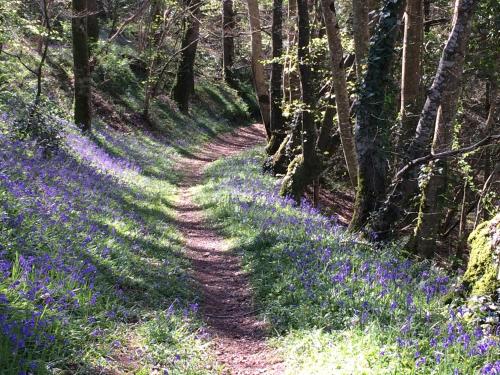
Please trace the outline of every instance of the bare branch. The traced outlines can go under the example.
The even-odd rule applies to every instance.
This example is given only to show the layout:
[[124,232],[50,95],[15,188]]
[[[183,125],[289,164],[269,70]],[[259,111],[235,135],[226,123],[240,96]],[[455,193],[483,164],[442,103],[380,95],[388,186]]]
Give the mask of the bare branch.
[[435,154],[434,153],[412,160],[396,173],[395,180],[397,180],[408,170],[420,164],[433,160],[439,159],[443,159],[470,152],[482,146],[487,145],[491,143],[496,143],[500,138],[500,133],[495,135],[490,135],[484,138],[478,142],[469,146],[465,147],[455,150],[447,151]]

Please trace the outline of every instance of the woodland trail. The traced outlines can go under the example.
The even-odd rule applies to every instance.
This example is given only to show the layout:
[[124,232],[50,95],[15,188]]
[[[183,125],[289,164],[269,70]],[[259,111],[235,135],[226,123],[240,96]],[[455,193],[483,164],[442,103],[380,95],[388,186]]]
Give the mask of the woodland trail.
[[192,264],[192,276],[197,283],[202,298],[200,308],[215,347],[218,363],[224,366],[225,374],[243,375],[264,374],[279,374],[283,372],[282,364],[274,351],[266,345],[266,327],[264,322],[258,319],[253,302],[252,292],[247,275],[242,271],[240,257],[229,249],[229,244],[213,228],[205,219],[203,208],[194,202],[193,188],[202,182],[204,170],[208,164],[222,157],[233,155],[262,143],[265,139],[265,131],[262,125],[255,124],[247,127],[241,127],[230,133],[219,136],[196,154],[187,156],[181,159],[178,166],[184,176],[180,185],[182,192],[176,207],[178,226],[186,241],[186,255]]

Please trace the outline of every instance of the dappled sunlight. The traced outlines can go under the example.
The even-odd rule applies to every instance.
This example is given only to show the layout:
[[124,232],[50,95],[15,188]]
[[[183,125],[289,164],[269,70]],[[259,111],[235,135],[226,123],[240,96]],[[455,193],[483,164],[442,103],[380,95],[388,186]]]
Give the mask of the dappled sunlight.
[[[168,147],[143,135],[139,141],[123,143],[113,141],[120,138],[110,129],[99,130],[117,152],[112,155],[69,125],[63,148],[48,160],[37,147],[27,142],[14,140],[0,133],[0,195],[2,199],[0,229],[0,328],[3,333],[0,340],[0,356],[8,360],[1,365],[13,370],[23,363],[33,369],[54,357],[76,366],[71,353],[86,342],[81,366],[98,367],[106,363],[105,359],[119,342],[125,342],[124,333],[131,334],[142,326],[122,328],[128,323],[147,321],[176,301],[173,314],[183,314],[183,308],[193,301],[194,296],[186,286],[190,283],[186,271],[188,265],[182,256],[182,239],[170,222],[176,189],[169,179],[161,179],[162,173],[174,173],[161,157],[161,151],[170,156],[172,152]],[[138,358],[138,366],[148,366],[148,357],[144,354]],[[159,171],[158,177],[145,174],[148,168]],[[197,340],[194,335],[189,341],[192,346]],[[133,158],[140,160],[140,165],[135,163]]]
[[[482,319],[472,322],[471,308],[466,305],[450,305],[447,301],[451,292],[457,290],[458,279],[430,262],[420,262],[403,257],[395,246],[375,247],[361,241],[339,226],[335,217],[325,217],[304,200],[299,207],[292,199],[280,197],[278,193],[279,185],[273,178],[260,173],[261,152],[256,151],[218,161],[207,170],[207,182],[201,193],[200,202],[213,204],[209,209],[214,222],[225,222],[222,231],[235,242],[235,248],[242,254],[245,267],[251,276],[255,293],[263,308],[263,313],[281,335],[290,366],[301,373],[327,374],[336,369],[334,373],[385,373],[388,369],[397,373],[433,370],[451,374],[456,369],[472,373],[485,364],[495,360],[500,346],[494,324],[487,325]],[[317,327],[323,327],[322,344],[314,347],[314,332]],[[302,337],[290,335],[290,329],[304,332]],[[294,346],[304,344],[310,349],[304,352]],[[329,336],[333,340],[331,345],[323,345]]]

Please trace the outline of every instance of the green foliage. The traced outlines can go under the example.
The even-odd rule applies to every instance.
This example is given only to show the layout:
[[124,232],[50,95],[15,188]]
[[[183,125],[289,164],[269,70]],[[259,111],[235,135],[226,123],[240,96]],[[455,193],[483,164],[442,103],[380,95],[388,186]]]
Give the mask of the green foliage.
[[99,49],[105,51],[99,55],[99,60],[94,73],[94,78],[97,85],[101,88],[111,92],[118,90],[123,91],[127,86],[136,81],[136,78],[132,71],[130,66],[133,54],[131,48],[115,44],[108,46],[106,42],[99,42]]
[[38,145],[43,148],[45,154],[49,156],[56,152],[61,147],[62,141],[62,131],[63,125],[60,117],[64,115],[61,110],[55,107],[43,97],[40,102],[28,104],[21,112],[13,122],[12,129],[12,135],[22,140],[29,139],[33,140]]

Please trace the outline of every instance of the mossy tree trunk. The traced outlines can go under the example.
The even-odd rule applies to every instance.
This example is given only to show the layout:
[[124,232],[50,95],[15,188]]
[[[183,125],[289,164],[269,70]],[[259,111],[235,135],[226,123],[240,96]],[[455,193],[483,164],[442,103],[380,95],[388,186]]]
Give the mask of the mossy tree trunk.
[[[463,58],[461,46],[466,42],[469,35],[469,25],[478,0],[456,0],[453,26],[443,51],[433,83],[430,89],[413,138],[403,162],[405,164],[409,161],[428,154],[431,148],[431,138],[434,132],[436,120],[440,106],[443,104],[443,99],[450,87],[454,86],[459,78],[456,74],[455,65]],[[401,219],[408,207],[410,201],[418,192],[418,168],[409,168],[398,180],[393,183],[383,208],[374,218],[372,226],[379,239],[383,240],[391,237],[395,224]]]
[[273,175],[281,175],[287,173],[287,167],[295,157],[301,153],[301,124],[299,124],[299,116],[296,114],[290,125],[290,130],[274,154],[267,158],[263,166],[263,170],[272,174]]
[[72,0],[72,36],[73,52],[74,74],[74,86],[75,90],[74,97],[74,123],[78,126],[85,132],[91,131],[91,122],[92,118],[91,111],[91,91],[89,59],[89,47],[87,33],[87,0]]
[[465,273],[463,277],[463,281],[468,288],[471,295],[475,295],[482,296],[486,295],[493,296],[498,293],[498,288],[500,288],[500,214],[497,214],[494,218],[479,225],[470,235],[468,241],[471,247],[468,265]]
[[[431,174],[423,190],[420,202],[419,215],[412,242],[413,251],[425,257],[432,257],[435,251],[437,238],[443,214],[443,197],[446,192],[447,178],[447,160],[437,160],[430,164]],[[438,110],[431,152],[438,153],[451,150],[453,124],[456,116],[458,101],[460,95],[461,81],[467,44],[470,35],[471,23],[465,25],[463,37],[458,41],[458,55],[451,69],[453,78],[448,84],[443,93],[441,104]],[[454,23],[458,14],[457,10],[461,2],[456,2]]]
[[261,115],[266,131],[268,138],[271,136],[270,125],[270,100],[268,90],[266,83],[264,67],[262,62],[264,58],[263,56],[261,30],[260,14],[258,0],[247,0],[251,38],[251,57],[252,75]]
[[395,45],[399,31],[399,25],[404,4],[403,0],[387,0],[384,4],[375,33],[372,39],[372,44],[369,52],[367,68],[357,106],[355,139],[358,156],[358,184],[353,217],[350,224],[350,230],[359,230],[364,227],[372,213],[378,208],[382,201],[385,193],[387,172],[387,156],[385,150],[390,123],[385,119],[384,108],[385,96],[394,55]]
[[297,0],[298,20],[298,59],[301,88],[301,97],[304,108],[301,112],[301,125],[302,134],[301,139],[302,151],[301,155],[295,157],[288,167],[288,170],[283,182],[280,193],[284,196],[290,196],[299,203],[307,186],[318,176],[321,169],[320,163],[316,152],[317,136],[317,132],[313,114],[315,104],[314,99],[314,94],[311,82],[311,69],[309,60],[310,27],[309,22],[308,6],[306,0]]
[[283,98],[282,83],[283,65],[281,60],[283,49],[283,31],[282,33],[283,19],[282,0],[273,0],[272,38],[272,55],[273,59],[271,72],[270,87],[270,125],[271,137],[266,148],[267,154],[273,155],[280,146],[286,135],[285,125],[282,110],[282,102]]
[[335,4],[335,0],[322,0],[321,3],[329,47],[331,62],[332,80],[335,94],[335,98],[339,130],[344,154],[349,175],[353,186],[356,187],[357,183],[357,158],[350,118],[350,107],[349,96],[347,90],[346,75],[343,62],[343,50],[340,36],[339,27],[336,15]]
[[173,97],[181,111],[186,113],[189,109],[189,101],[191,96],[194,92],[194,66],[199,35],[201,10],[201,0],[183,0],[187,14],[185,22],[185,31],[181,46],[181,58],[177,72],[175,85],[173,89]]
[[234,58],[234,37],[236,22],[233,7],[233,0],[222,0],[222,29],[223,51],[223,73],[224,81],[230,85],[233,85],[235,79],[233,70]]

